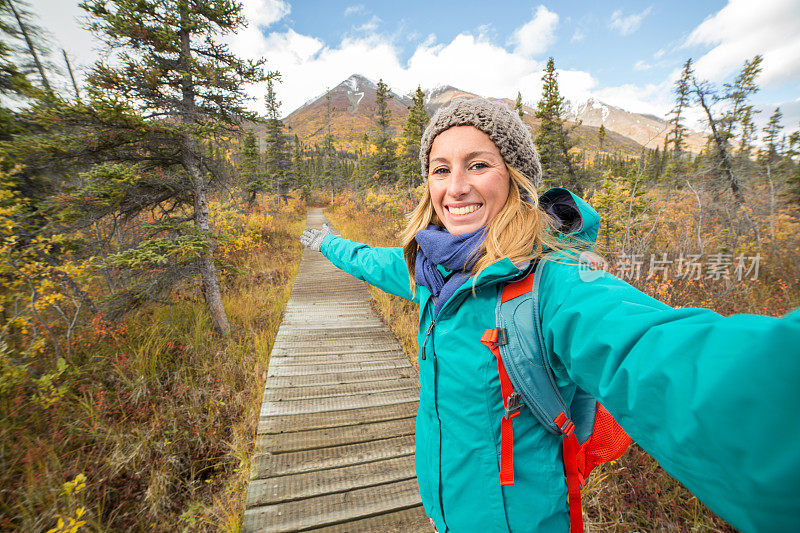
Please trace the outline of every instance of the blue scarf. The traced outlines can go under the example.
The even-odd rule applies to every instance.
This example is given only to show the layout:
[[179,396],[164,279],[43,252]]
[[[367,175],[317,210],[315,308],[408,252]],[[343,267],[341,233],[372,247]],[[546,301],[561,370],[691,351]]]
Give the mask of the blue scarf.
[[[418,286],[423,286],[429,289],[435,299],[434,315],[437,316],[443,305],[470,276],[470,271],[479,258],[475,252],[483,241],[485,236],[485,226],[471,233],[460,235],[452,235],[444,228],[431,224],[425,229],[419,230],[414,238],[419,246],[416,257],[415,268],[415,281]],[[438,264],[453,272],[446,280],[437,268]]]

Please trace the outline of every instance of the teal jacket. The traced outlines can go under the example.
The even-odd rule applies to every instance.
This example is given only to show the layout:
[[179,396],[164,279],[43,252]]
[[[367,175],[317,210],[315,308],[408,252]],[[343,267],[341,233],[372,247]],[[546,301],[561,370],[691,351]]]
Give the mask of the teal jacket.
[[[574,265],[549,261],[543,270],[540,284],[540,307],[545,344],[563,396],[569,402],[578,384],[604,405],[634,440],[717,514],[742,531],[797,531],[800,527],[800,424],[794,411],[800,407],[800,311],[778,318],[753,315],[722,316],[710,310],[697,308],[673,309],[608,273],[585,282]],[[421,286],[412,297],[401,247],[377,248],[328,235],[320,251],[338,267],[376,287],[419,304],[419,345],[427,357],[419,359],[421,394],[417,417],[415,466],[423,505],[440,532],[567,532],[570,524],[559,438],[547,433],[526,408],[514,420],[514,485],[499,485],[500,425],[503,409],[496,358],[480,341],[484,330],[495,327],[495,306],[503,285],[524,273],[507,258],[489,266],[474,280],[471,276],[444,305],[432,328],[433,308],[430,291]],[[593,242],[600,218],[588,204],[571,194],[574,214],[561,218],[569,232]]]

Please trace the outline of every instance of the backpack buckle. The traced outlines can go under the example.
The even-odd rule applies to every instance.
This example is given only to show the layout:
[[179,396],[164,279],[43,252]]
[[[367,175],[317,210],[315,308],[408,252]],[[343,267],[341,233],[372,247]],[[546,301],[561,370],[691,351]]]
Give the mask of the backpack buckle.
[[524,404],[521,400],[521,396],[518,392],[513,392],[506,401],[504,408],[505,412],[504,417],[505,419],[509,420],[519,412],[524,405]]
[[564,412],[561,412],[553,421],[556,425],[564,437],[570,437],[574,432],[575,427],[573,422],[568,418]]
[[497,328],[497,338],[494,342],[495,346],[500,346],[508,344],[508,334],[506,328]]

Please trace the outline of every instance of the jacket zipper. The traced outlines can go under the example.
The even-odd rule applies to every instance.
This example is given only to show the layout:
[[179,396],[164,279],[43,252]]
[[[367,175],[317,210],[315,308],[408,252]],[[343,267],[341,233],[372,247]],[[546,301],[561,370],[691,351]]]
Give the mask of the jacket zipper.
[[426,346],[428,338],[432,331],[435,325],[435,319],[432,319],[426,331],[421,353],[421,359],[424,360],[426,359]]

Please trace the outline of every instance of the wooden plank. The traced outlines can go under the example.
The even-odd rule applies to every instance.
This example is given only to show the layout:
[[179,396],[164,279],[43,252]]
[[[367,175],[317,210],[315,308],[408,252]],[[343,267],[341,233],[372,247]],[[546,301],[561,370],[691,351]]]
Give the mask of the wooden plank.
[[350,351],[339,348],[321,348],[315,352],[310,351],[298,353],[290,350],[283,354],[273,354],[270,358],[270,365],[274,364],[281,365],[334,364],[342,362],[348,362],[371,361],[381,359],[396,359],[404,355],[396,344],[392,346],[383,345],[376,349],[367,347],[363,349]]
[[271,532],[283,532],[302,531],[322,526],[339,524],[388,512],[418,506],[420,501],[417,483],[415,479],[398,482],[312,498],[279,504],[254,507],[247,509],[244,514],[244,527],[246,531]]
[[265,417],[259,419],[258,434],[284,433],[314,429],[338,427],[414,417],[418,407],[418,401],[398,404],[389,405],[368,409],[357,409],[328,412],[308,413],[286,417]]
[[358,409],[367,409],[380,406],[419,401],[419,392],[415,389],[405,389],[395,391],[355,394],[347,396],[339,396],[267,402],[262,405],[260,417],[272,416],[283,416],[306,413]]
[[[394,336],[383,328],[363,328],[353,329],[344,327],[337,329],[330,329],[325,332],[325,339],[331,343],[344,342],[360,342],[370,339],[386,340],[387,342],[391,342],[395,340]],[[314,343],[319,342],[319,338],[316,333],[307,329],[293,329],[281,327],[275,337],[275,343],[290,342],[299,344]]]
[[259,434],[256,438],[256,445],[258,450],[267,450],[273,453],[279,453],[327,447],[362,442],[367,442],[372,440],[397,436],[414,434],[415,418],[405,418],[364,424],[277,434]]
[[276,338],[273,349],[278,346],[282,350],[290,347],[300,351],[311,348],[317,348],[324,344],[327,347],[334,348],[359,349],[365,346],[380,345],[384,345],[397,346],[396,338],[385,335],[378,334],[368,335],[362,335],[358,337],[351,337],[331,338],[328,334],[321,336],[306,335],[303,339],[297,339],[290,336],[286,336],[280,339]]
[[306,344],[282,342],[279,346],[276,342],[270,356],[273,359],[277,357],[298,357],[331,354],[363,353],[398,350],[398,343],[393,339],[365,339],[349,345],[342,343],[329,342],[323,339],[314,340],[313,344]]
[[398,358],[394,360],[365,362],[342,363],[331,365],[327,364],[305,365],[300,367],[290,366],[277,366],[274,368],[270,367],[268,377],[275,376],[280,377],[289,376],[314,375],[324,373],[335,373],[360,372],[374,370],[389,369],[407,367],[411,364],[407,362]]
[[[348,323],[354,327],[363,328],[372,327],[379,330],[384,330],[387,326],[376,319],[372,321],[363,320],[359,321],[352,321]],[[340,330],[342,327],[342,321],[331,321],[329,322],[320,322],[314,325],[314,331]],[[286,322],[287,325],[297,328],[308,327],[308,323],[299,320],[294,323]]]
[[357,464],[370,463],[378,460],[414,454],[414,435],[405,435],[359,443],[277,454],[258,454],[254,456],[252,478],[257,479],[306,472]]
[[[356,328],[342,327],[337,330],[335,329],[326,331],[326,338],[331,341],[348,340],[356,340],[374,338],[384,338],[393,340],[394,336],[384,328],[368,327],[370,328]],[[318,340],[315,333],[305,328],[290,328],[281,326],[276,336],[275,342],[286,340],[301,342],[306,341],[309,337],[313,337],[314,341]]]
[[415,479],[413,454],[362,464],[353,465],[252,481],[247,496],[246,506],[250,507],[297,500],[326,494],[330,494],[410,479]]
[[317,533],[356,533],[369,532],[392,533],[433,533],[433,529],[422,505],[399,511],[334,525],[320,528],[315,528],[307,530]]
[[392,380],[371,381],[310,387],[274,388],[267,388],[264,395],[264,401],[282,401],[328,397],[367,393],[384,392],[405,389],[418,389],[418,380],[410,378],[399,378]]
[[410,377],[417,374],[410,365],[406,367],[382,369],[358,372],[335,372],[323,374],[315,374],[311,373],[302,375],[284,376],[270,376],[267,381],[266,387],[291,387],[295,386],[302,387],[317,385],[326,385],[378,380],[390,380],[399,377]]

